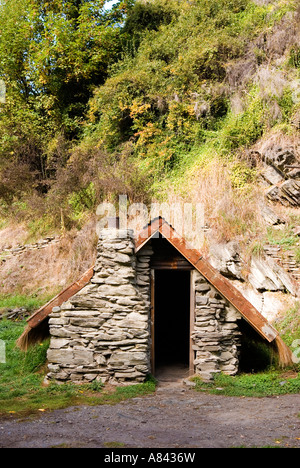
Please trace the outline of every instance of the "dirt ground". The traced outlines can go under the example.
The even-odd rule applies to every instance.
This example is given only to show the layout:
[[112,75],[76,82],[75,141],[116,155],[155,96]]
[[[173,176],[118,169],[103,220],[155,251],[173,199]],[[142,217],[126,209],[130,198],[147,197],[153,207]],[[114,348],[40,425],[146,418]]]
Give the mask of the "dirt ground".
[[288,395],[276,397],[256,398],[228,397],[199,393],[183,384],[181,380],[167,376],[160,379],[156,392],[148,396],[131,399],[112,406],[104,405],[93,407],[72,407],[20,420],[15,418],[0,420],[0,448],[106,448],[110,447],[135,448],[171,448],[176,449],[207,448],[256,447],[279,447],[300,448],[300,395]]

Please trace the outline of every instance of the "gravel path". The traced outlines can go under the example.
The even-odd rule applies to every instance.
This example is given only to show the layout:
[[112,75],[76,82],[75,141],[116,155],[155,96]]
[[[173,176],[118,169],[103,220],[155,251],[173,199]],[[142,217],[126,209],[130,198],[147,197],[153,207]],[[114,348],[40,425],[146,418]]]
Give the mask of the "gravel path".
[[47,413],[42,413],[36,417],[21,420],[14,418],[0,420],[0,448],[48,448],[52,447],[87,448],[121,447],[128,448],[207,448],[256,447],[275,446],[300,448],[300,395],[291,395],[263,398],[241,398],[210,395],[196,392],[178,383],[165,383],[158,387],[156,393],[149,396],[128,400],[113,406],[105,405],[94,407],[72,407]]

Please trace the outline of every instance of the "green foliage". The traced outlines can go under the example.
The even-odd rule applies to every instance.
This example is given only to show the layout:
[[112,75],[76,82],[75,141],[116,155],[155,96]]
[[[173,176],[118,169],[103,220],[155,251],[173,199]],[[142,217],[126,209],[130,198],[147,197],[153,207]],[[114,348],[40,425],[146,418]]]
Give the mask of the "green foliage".
[[300,247],[297,247],[295,250],[295,260],[297,264],[300,264]]
[[[151,186],[160,197],[164,183],[168,188],[168,180],[185,180],[185,170],[214,156],[227,162],[234,153],[238,154],[252,145],[275,125],[284,125],[287,130],[297,109],[293,87],[287,82],[281,93],[263,92],[253,74],[260,65],[272,63],[267,47],[274,27],[278,24],[286,13],[294,11],[294,1],[280,2],[254,2],[250,0],[155,0],[148,2],[129,0],[118,1],[110,11],[105,10],[105,0],[55,0],[51,2],[32,0],[9,0],[0,4],[1,37],[0,42],[0,79],[6,84],[6,103],[0,105],[0,206],[2,215],[28,221],[43,217],[44,228],[80,226],[88,212],[104,199],[113,199],[122,191],[132,199],[146,201]],[[242,163],[231,168],[231,182],[235,190],[245,189],[255,181],[255,172]],[[294,46],[290,52],[290,61],[282,66],[283,76],[286,68],[296,74],[298,50]],[[231,103],[235,92],[242,97],[241,109],[236,110]],[[130,171],[136,175],[125,175],[126,164]]]
[[105,0],[88,1],[82,0],[57,1],[48,2],[33,0],[9,0],[0,4],[1,35],[0,40],[0,78],[6,85],[6,99],[0,110],[0,197],[4,202],[4,207],[8,208],[17,199],[27,198],[36,200],[32,211],[37,211],[38,199],[42,202],[58,172],[69,158],[68,149],[68,142],[78,139],[82,131],[82,125],[88,101],[95,86],[104,82],[107,76],[109,66],[120,56],[122,43],[122,30],[120,26],[127,9],[131,6],[131,1],[118,2],[110,12],[104,9]]
[[[256,5],[252,2],[235,0],[231,2],[201,0],[193,2],[161,1],[137,4],[124,24],[132,31],[139,15],[148,19],[150,27],[139,33],[139,41],[134,52],[128,53],[123,60],[111,68],[111,74],[105,84],[97,89],[90,103],[86,133],[110,148],[114,148],[127,139],[134,141],[136,154],[140,159],[140,165],[145,159],[149,171],[161,176],[181,162],[182,154],[190,152],[193,147],[211,146],[220,154],[226,154],[239,148],[251,146],[269,128],[270,114],[269,104],[261,98],[256,86],[246,91],[248,96],[244,112],[236,114],[230,110],[229,91],[225,80],[228,64],[238,62],[243,57],[250,40],[279,20],[278,10],[272,7]],[[279,103],[287,111],[291,104],[286,94]],[[154,27],[150,18],[154,10],[160,19]],[[285,118],[288,114],[283,112]]]
[[69,196],[68,202],[72,209],[72,216],[74,220],[79,220],[83,217],[86,210],[91,210],[91,208],[95,207],[96,200],[95,189],[93,182],[91,182],[87,187],[82,189],[79,191],[75,192]]
[[53,296],[52,292],[51,294],[43,295],[34,294],[30,296],[20,295],[21,294],[7,295],[0,295],[0,309],[11,309],[21,307],[25,307],[28,311],[32,311],[37,309],[50,300]]
[[296,45],[292,47],[290,53],[290,64],[295,68],[300,69],[300,47],[297,45]]
[[291,346],[294,340],[298,340],[300,336],[300,303],[296,302],[293,307],[289,308],[285,313],[283,317],[276,319],[275,325],[285,342],[290,346]]
[[293,247],[297,244],[297,239],[293,232],[293,226],[294,225],[290,224],[286,226],[285,227],[285,228],[281,230],[277,230],[270,227],[267,230],[267,238],[266,240],[269,244],[274,245],[279,245],[285,250],[287,250]]

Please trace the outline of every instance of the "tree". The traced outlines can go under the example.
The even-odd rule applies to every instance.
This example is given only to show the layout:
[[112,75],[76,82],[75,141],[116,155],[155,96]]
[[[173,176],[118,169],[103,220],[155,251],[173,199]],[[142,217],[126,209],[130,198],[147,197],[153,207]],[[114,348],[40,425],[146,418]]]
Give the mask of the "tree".
[[[49,153],[55,153],[55,141],[62,135],[68,142],[79,138],[87,104],[94,87],[103,83],[106,79],[109,66],[118,58],[121,48],[122,31],[120,27],[127,9],[132,4],[131,0],[117,2],[111,11],[105,9],[106,0],[0,0],[0,78],[6,85],[6,104],[0,103],[0,169],[8,170],[10,164],[25,164],[34,179],[44,180],[50,177]],[[42,191],[47,190],[47,184],[38,182]]]

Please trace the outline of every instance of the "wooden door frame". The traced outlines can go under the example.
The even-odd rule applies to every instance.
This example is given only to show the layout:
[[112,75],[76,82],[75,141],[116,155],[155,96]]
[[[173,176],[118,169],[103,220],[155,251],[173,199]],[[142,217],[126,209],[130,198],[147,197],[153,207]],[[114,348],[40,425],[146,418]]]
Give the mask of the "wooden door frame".
[[[151,371],[153,376],[155,376],[155,273],[156,269],[151,267],[150,278],[150,322],[151,344],[151,349],[150,353],[151,359]],[[193,269],[190,272],[190,317],[189,322],[190,324],[189,329],[190,329],[189,336],[190,336],[189,343],[189,376],[194,375],[194,353],[193,346],[192,333],[194,329],[195,307],[195,291],[193,277]]]

